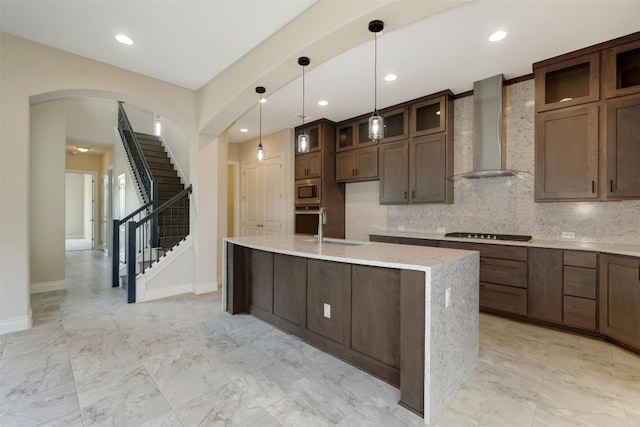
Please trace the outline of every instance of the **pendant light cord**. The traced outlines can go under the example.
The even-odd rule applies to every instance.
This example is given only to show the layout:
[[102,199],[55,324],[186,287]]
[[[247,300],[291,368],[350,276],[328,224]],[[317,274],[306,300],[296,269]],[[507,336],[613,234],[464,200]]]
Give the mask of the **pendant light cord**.
[[259,107],[259,142],[261,145],[261,132],[262,114],[262,94],[260,94]]
[[303,127],[305,123],[305,67],[303,64],[302,69],[303,70],[302,75],[302,122]]
[[374,115],[377,115],[377,38],[378,34],[376,31],[374,38]]

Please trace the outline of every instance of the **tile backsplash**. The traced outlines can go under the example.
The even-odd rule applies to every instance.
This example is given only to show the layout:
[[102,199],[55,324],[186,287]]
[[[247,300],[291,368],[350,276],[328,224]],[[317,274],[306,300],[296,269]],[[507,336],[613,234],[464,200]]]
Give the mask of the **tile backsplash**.
[[[640,201],[604,202],[568,202],[534,203],[534,80],[528,80],[507,87],[504,108],[504,134],[507,150],[507,168],[528,172],[532,175],[523,178],[515,177],[503,177],[454,181],[454,204],[446,205],[435,204],[402,206],[389,206],[387,210],[387,228],[391,230],[403,227],[406,231],[436,232],[438,227],[444,227],[448,231],[465,231],[513,234],[531,234],[535,239],[552,240],[561,240],[561,232],[575,232],[575,241],[623,244],[640,244]],[[472,170],[473,97],[465,97],[455,101],[454,143],[455,175]]]

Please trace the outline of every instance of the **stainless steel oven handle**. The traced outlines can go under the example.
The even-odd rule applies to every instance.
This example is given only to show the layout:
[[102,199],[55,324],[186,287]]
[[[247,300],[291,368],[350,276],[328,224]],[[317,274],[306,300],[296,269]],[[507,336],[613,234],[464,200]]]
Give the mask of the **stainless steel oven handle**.
[[313,210],[297,210],[293,213],[296,214],[306,214],[319,215],[319,210],[311,211]]

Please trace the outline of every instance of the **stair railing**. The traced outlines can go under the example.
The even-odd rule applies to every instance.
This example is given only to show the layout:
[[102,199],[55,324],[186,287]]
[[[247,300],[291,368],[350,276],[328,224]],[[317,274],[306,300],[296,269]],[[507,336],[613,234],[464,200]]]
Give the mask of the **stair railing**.
[[[192,185],[189,186],[143,218],[137,221],[130,219],[127,224],[128,235],[127,244],[127,299],[130,304],[136,301],[136,276],[143,273],[170,250],[184,240],[189,234],[190,228],[189,213],[189,196],[192,191]],[[160,235],[153,235],[159,229]],[[159,227],[153,227],[154,222]],[[140,271],[136,268],[140,264]]]
[[[112,287],[118,287],[120,282],[119,278],[120,264],[127,264],[127,255],[128,245],[125,243],[124,248],[124,257],[121,257],[120,248],[120,230],[123,225],[136,217],[141,218],[143,214],[149,214],[149,210],[152,206],[152,202],[147,202],[139,208],[122,219],[113,219],[112,238]],[[128,243],[128,228],[124,227],[125,236],[123,241]]]

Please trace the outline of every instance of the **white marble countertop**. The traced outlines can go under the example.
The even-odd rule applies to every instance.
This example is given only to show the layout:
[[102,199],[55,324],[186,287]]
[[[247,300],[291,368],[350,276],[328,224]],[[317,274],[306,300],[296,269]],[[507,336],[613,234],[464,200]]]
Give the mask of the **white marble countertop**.
[[465,238],[456,238],[444,237],[444,234],[415,232],[391,230],[392,231],[380,230],[373,230],[368,234],[373,235],[408,238],[412,238],[475,243],[492,244],[514,246],[536,247],[543,248],[575,250],[590,251],[632,256],[640,257],[640,245],[632,245],[610,244],[587,242],[580,242],[568,240],[559,241],[543,240],[534,239],[528,242],[507,241]]
[[327,242],[320,244],[309,236],[293,235],[278,235],[276,236],[261,236],[227,237],[224,241],[250,248],[283,254],[318,259],[356,264],[402,269],[425,271],[432,267],[470,256],[477,256],[476,253],[463,250],[390,244],[371,242],[359,242],[337,239],[330,239],[338,242],[355,243],[361,243],[357,245],[349,245]]

